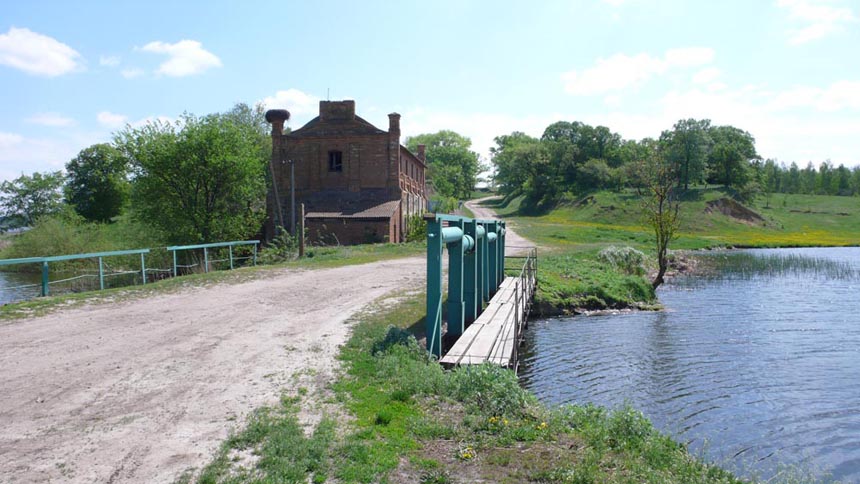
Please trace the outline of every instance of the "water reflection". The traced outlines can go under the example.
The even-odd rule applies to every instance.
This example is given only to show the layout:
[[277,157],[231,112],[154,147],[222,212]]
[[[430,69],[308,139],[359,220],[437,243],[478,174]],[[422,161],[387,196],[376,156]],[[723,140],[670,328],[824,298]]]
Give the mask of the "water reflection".
[[[747,474],[771,475],[777,463],[797,464],[830,469],[834,477],[848,481],[860,481],[860,303],[858,278],[823,278],[822,266],[801,261],[804,257],[828,261],[825,266],[838,268],[840,274],[860,271],[860,248],[747,251],[736,261],[722,253],[714,274],[706,279],[678,278],[659,292],[667,311],[582,317],[535,322],[528,333],[521,380],[543,400],[552,403],[591,402],[610,407],[629,401],[651,418],[656,426],[691,444],[693,452],[705,452],[709,458]],[[763,266],[747,267],[744,277],[735,277],[740,270],[729,266],[748,264],[750,255],[772,261],[789,253],[791,270],[758,270]]]

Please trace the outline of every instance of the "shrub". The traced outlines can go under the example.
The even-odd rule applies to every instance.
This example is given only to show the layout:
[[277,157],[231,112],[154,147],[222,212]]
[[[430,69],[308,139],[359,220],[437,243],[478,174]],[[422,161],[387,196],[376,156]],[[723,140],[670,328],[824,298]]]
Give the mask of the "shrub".
[[449,379],[449,392],[451,397],[470,406],[479,413],[496,416],[509,415],[513,416],[523,415],[535,401],[534,396],[519,386],[516,374],[512,371],[493,364],[488,363],[475,366],[470,365],[460,367],[451,372]]
[[598,260],[608,264],[619,271],[629,275],[642,275],[645,271],[643,265],[645,258],[645,254],[636,249],[629,247],[619,247],[611,246],[601,250],[598,254]]

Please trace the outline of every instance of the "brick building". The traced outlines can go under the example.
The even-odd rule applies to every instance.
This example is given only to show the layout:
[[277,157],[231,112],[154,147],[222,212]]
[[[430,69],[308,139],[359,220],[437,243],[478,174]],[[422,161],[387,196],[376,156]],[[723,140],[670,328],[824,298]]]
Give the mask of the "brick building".
[[427,197],[426,191],[424,146],[419,146],[416,155],[400,144],[400,114],[390,113],[388,131],[381,130],[355,114],[355,101],[341,101],[321,101],[318,116],[297,130],[285,134],[282,127],[289,114],[281,109],[266,112],[266,118],[272,125],[272,171],[274,186],[269,195],[266,237],[271,241],[276,225],[283,223],[288,230],[291,218],[290,164],[294,168],[296,205],[305,203],[307,236],[311,242],[346,245],[373,242],[400,242],[404,240],[409,215],[424,213]]

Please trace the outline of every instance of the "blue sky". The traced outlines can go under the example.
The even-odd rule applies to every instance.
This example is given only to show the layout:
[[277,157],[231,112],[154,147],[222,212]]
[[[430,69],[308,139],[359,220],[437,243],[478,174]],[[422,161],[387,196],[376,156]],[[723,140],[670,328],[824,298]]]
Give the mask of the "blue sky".
[[450,128],[472,138],[475,150],[486,155],[494,137],[516,130],[539,136],[547,125],[560,119],[606,125],[626,138],[656,137],[681,117],[707,118],[752,132],[761,155],[800,163],[830,161],[860,166],[860,3],[856,0],[668,1],[634,0],[548,1],[471,1],[393,2],[389,1],[169,2],[17,2],[2,0],[0,14],[0,179],[11,179],[22,173],[61,169],[70,158],[90,144],[110,140],[112,131],[158,118],[175,119],[183,112],[202,114],[226,110],[239,101],[290,109],[296,128],[316,115],[318,99],[356,99],[358,113],[385,130],[388,112],[400,112],[404,136]]

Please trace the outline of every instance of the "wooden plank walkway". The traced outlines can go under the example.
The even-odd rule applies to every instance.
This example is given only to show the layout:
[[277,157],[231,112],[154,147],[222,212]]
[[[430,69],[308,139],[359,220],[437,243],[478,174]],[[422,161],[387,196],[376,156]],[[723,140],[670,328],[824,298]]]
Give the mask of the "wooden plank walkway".
[[450,366],[478,364],[488,362],[507,367],[515,367],[517,363],[517,350],[528,313],[533,287],[523,287],[530,285],[528,278],[506,277],[484,311],[468,327],[445,356],[439,361],[443,364]]

